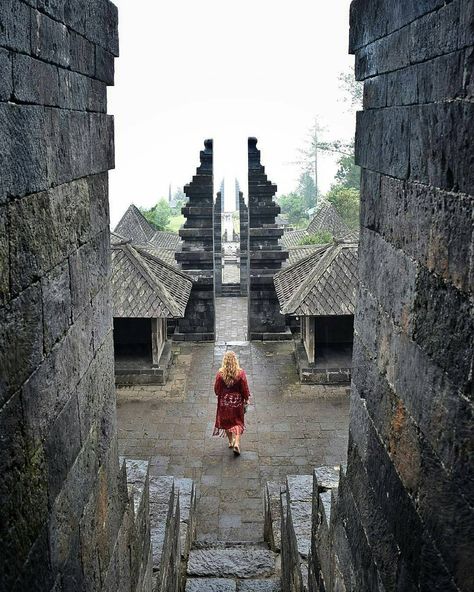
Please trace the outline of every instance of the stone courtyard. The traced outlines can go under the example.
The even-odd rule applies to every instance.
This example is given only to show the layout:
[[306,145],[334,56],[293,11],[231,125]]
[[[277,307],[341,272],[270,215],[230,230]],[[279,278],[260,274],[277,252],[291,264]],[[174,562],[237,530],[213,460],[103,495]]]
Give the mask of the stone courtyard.
[[[175,360],[167,386],[128,387],[117,390],[119,449],[121,454],[130,458],[151,459],[151,475],[169,475],[194,478],[198,491],[197,520],[197,539],[209,541],[263,541],[263,515],[262,492],[266,481],[283,481],[288,474],[311,474],[314,467],[321,465],[336,465],[346,461],[349,414],[349,399],[345,388],[299,384],[294,362],[292,342],[246,342],[247,298],[219,298],[216,302],[217,343],[183,343],[175,346]],[[248,376],[253,400],[246,417],[247,429],[243,437],[241,457],[235,457],[227,448],[226,440],[212,437],[216,405],[213,389],[214,377],[226,348],[235,350]]]

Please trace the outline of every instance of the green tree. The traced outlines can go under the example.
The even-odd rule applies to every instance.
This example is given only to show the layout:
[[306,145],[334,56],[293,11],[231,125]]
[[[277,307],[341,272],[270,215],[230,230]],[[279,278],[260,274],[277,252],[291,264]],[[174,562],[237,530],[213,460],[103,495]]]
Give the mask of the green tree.
[[348,153],[342,154],[338,160],[338,169],[334,178],[337,180],[337,185],[342,185],[342,186],[355,189],[359,191],[360,189],[360,167],[355,164],[353,144],[349,148]]
[[327,193],[326,198],[335,208],[346,223],[351,229],[359,229],[360,194],[358,190],[352,187],[348,187],[343,185],[333,185],[330,191]]
[[304,208],[306,211],[316,206],[315,197],[316,194],[315,189],[315,185],[313,177],[310,172],[306,171],[300,175],[298,182],[297,194],[301,196],[303,202]]
[[281,208],[282,213],[287,214],[289,223],[297,226],[306,220],[305,209],[302,197],[295,192],[293,192],[279,197],[278,202]]
[[322,230],[311,235],[303,237],[299,243],[300,245],[325,244],[329,243],[333,240],[333,236],[330,231]]
[[187,203],[187,198],[184,192],[180,187],[174,192],[172,201],[173,205],[172,210],[174,215],[178,215],[181,214],[181,208]]
[[153,224],[160,230],[164,230],[168,224],[170,220],[172,213],[171,207],[169,206],[168,201],[163,198],[158,201],[156,205],[149,209],[141,209],[141,211],[147,220]]

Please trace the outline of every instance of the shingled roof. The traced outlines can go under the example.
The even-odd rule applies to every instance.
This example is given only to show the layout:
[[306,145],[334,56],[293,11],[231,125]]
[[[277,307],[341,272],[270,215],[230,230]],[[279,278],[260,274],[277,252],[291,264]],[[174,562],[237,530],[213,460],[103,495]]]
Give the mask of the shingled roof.
[[288,248],[289,257],[285,265],[287,267],[296,263],[302,259],[307,257],[325,245],[320,245],[313,244],[309,245],[304,245],[292,247]]
[[129,239],[134,243],[142,245],[148,243],[161,248],[177,250],[181,242],[179,235],[175,233],[158,230],[153,224],[149,222],[136,206],[132,204],[126,211],[117,225],[114,232],[124,237]]
[[301,229],[299,230],[295,230],[284,233],[279,242],[286,248],[287,248],[299,245],[302,239],[309,235],[305,229]]
[[334,207],[330,202],[323,201],[320,205],[311,221],[308,225],[307,232],[311,235],[321,231],[329,231],[336,239],[340,239],[347,235],[350,231],[350,230]]
[[111,235],[112,265],[111,288],[114,317],[147,318],[179,318],[184,316],[192,285],[191,278],[177,269],[170,266],[157,256],[138,246],[133,246],[129,239],[124,239],[115,233]]
[[310,236],[322,231],[329,231],[337,240],[358,240],[358,235],[356,231],[351,231],[332,204],[323,200],[320,204],[315,214],[309,223],[306,229],[303,229],[285,232],[280,240],[281,245],[287,248],[300,246],[301,240],[308,236]]
[[281,309],[282,314],[309,316],[318,316],[349,315],[354,314],[355,303],[358,280],[357,270],[358,256],[358,244],[354,242],[335,242],[321,247],[311,254],[294,264],[283,269],[274,276],[274,282]]

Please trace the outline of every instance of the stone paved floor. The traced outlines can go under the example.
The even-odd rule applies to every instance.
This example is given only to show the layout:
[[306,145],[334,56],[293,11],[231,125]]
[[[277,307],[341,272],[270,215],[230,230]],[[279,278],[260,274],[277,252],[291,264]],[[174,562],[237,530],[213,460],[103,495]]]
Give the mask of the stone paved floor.
[[[162,387],[121,388],[117,390],[119,441],[120,453],[131,458],[150,458],[152,474],[190,477],[195,480],[199,493],[197,533],[200,540],[255,541],[263,539],[262,488],[267,480],[282,481],[287,474],[310,474],[313,467],[323,464],[335,465],[346,460],[349,403],[344,387],[300,386],[295,369],[291,342],[249,343],[243,341],[242,328],[246,328],[246,299],[228,298],[217,300],[218,343],[214,344],[179,344],[168,384]],[[215,415],[215,397],[213,391],[213,380],[225,350],[233,347],[248,375],[253,401],[246,416],[247,428],[242,440],[242,455],[236,458],[227,448],[226,440],[211,436]]]
[[247,340],[247,298],[239,298],[234,297],[230,298],[216,298],[216,308],[218,312],[216,320],[216,339],[218,343],[223,343],[242,342]]
[[240,283],[240,270],[238,265],[225,264],[223,271],[223,283]]

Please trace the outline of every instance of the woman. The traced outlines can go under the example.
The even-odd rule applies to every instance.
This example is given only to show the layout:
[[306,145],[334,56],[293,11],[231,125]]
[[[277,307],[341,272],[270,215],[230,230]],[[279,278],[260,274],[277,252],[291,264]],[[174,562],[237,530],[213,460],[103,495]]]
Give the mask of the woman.
[[228,438],[230,449],[231,447],[236,455],[240,455],[240,438],[245,428],[244,421],[245,406],[250,398],[250,394],[245,372],[239,366],[236,354],[232,351],[229,351],[224,354],[222,365],[216,376],[214,388],[215,393],[218,398],[217,407],[216,420],[213,435],[224,436],[224,431]]

